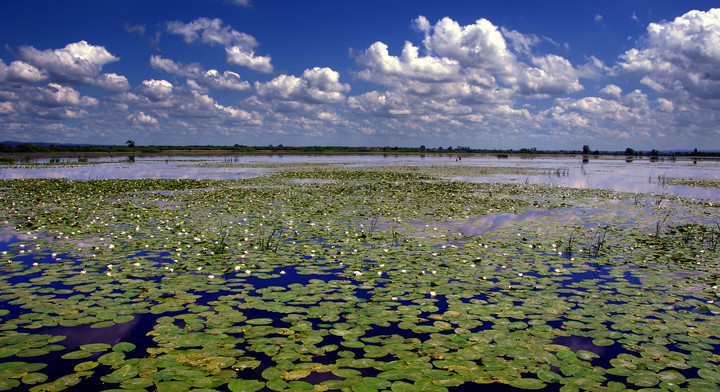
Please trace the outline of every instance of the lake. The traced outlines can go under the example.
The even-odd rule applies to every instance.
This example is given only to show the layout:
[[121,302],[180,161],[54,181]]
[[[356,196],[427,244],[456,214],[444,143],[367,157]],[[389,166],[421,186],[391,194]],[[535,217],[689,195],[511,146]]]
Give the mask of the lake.
[[20,167],[6,166],[0,168],[0,179],[43,178],[63,178],[77,180],[162,178],[171,179],[245,179],[264,175],[268,173],[267,165],[288,165],[319,164],[343,167],[398,166],[428,166],[447,165],[481,169],[503,167],[525,171],[521,174],[499,174],[459,176],[449,178],[462,181],[549,184],[567,187],[591,189],[610,189],[620,191],[720,200],[720,188],[708,188],[667,184],[666,178],[691,178],[703,180],[720,180],[720,160],[714,159],[693,160],[664,158],[660,160],[599,156],[510,156],[506,158],[488,154],[406,155],[322,155],[271,154],[265,155],[211,156],[183,156],[116,158],[89,158],[87,163],[72,165],[78,159],[60,159],[63,165],[51,165],[48,159],[39,159],[33,162],[51,167]]
[[200,157],[188,156],[39,161],[0,167],[0,390],[37,391],[311,391],[512,391],[717,390],[720,386],[720,274],[720,216],[717,199],[718,161],[624,159],[572,156],[522,158],[484,155],[245,155]]

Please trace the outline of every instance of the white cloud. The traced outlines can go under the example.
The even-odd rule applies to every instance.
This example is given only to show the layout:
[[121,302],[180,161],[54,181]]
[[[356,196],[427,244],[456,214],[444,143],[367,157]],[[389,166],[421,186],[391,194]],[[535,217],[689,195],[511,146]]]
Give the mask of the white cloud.
[[555,55],[547,55],[543,57],[535,57],[532,61],[535,66],[526,68],[518,77],[518,83],[520,94],[542,97],[547,97],[551,95],[557,95],[575,92],[582,90],[583,86],[579,83],[577,70],[575,70],[569,61],[562,57]]
[[442,56],[455,60],[468,67],[481,68],[500,75],[510,74],[514,73],[516,62],[515,55],[511,53],[503,36],[497,27],[485,19],[479,19],[473,25],[461,26],[452,19],[446,17],[437,22],[432,30],[428,30],[423,41],[427,49]]
[[700,11],[691,11],[670,22],[650,23],[647,29],[647,35],[641,42],[643,47],[630,49],[620,56],[618,68],[622,71],[643,76],[642,82],[656,91],[671,95],[682,93],[688,93],[691,99],[716,99],[720,97],[720,9],[712,9],[706,12]]
[[[421,16],[414,20],[414,27],[424,33],[424,44],[428,55],[420,56],[419,49],[410,42],[406,42],[401,55],[397,57],[389,54],[387,45],[378,41],[357,57],[358,64],[366,68],[357,74],[360,78],[415,94],[438,96],[478,95],[478,91],[487,98],[493,94],[489,92],[497,88],[496,79],[508,86],[522,96],[541,98],[580,91],[583,87],[578,80],[580,76],[590,72],[575,69],[567,59],[557,55],[533,56],[530,49],[541,40],[536,36],[523,34],[513,30],[500,29],[484,18],[464,27],[448,17],[441,19],[433,27],[425,17]],[[529,57],[532,65],[520,62],[513,50],[524,57]],[[510,47],[506,42],[505,36],[511,41]],[[600,73],[594,69],[594,74]]]
[[129,117],[130,121],[137,125],[152,125],[154,126],[159,124],[159,121],[152,116],[148,115],[141,111],[140,111],[135,114],[131,114]]
[[302,77],[282,74],[268,82],[264,83],[255,82],[255,88],[258,95],[266,99],[273,100],[298,101],[306,103],[334,103],[339,102],[345,99],[344,93],[350,91],[350,85],[339,83],[339,73],[329,68],[314,67],[314,68],[305,70]]
[[156,80],[152,79],[150,80],[144,80],[138,88],[141,94],[146,97],[152,101],[159,101],[164,100],[168,98],[172,95],[173,91],[173,84],[165,80]]
[[535,35],[529,35],[523,34],[514,30],[510,30],[503,28],[501,28],[502,35],[510,41],[510,46],[512,47],[513,51],[519,54],[530,55],[532,47],[536,45],[540,42],[540,38]]
[[8,66],[0,59],[0,82],[5,81],[25,83],[36,83],[45,81],[48,77],[47,73],[46,73],[31,65],[21,61],[14,61]]
[[94,98],[80,95],[80,93],[71,87],[59,85],[55,83],[51,83],[46,86],[38,88],[37,92],[34,96],[34,103],[43,106],[57,107],[64,106],[95,106],[98,104],[98,100]]
[[270,56],[256,56],[254,49],[259,45],[256,39],[251,35],[237,31],[228,26],[224,26],[221,19],[199,18],[186,24],[179,21],[175,21],[167,23],[166,28],[168,32],[183,36],[185,42],[189,44],[199,41],[205,44],[215,45],[216,44],[223,46],[226,52],[225,60],[230,65],[242,66],[259,72],[268,73],[272,72],[273,68]]
[[396,115],[409,112],[410,108],[407,101],[403,95],[392,92],[384,92],[372,91],[359,95],[348,98],[348,107],[356,112],[364,114],[383,115]]
[[600,93],[613,98],[618,98],[620,97],[622,93],[622,89],[618,86],[613,84],[609,84],[600,90]]
[[158,55],[152,55],[150,59],[151,66],[155,69],[160,69],[169,73],[186,77],[195,81],[204,86],[217,90],[229,90],[240,91],[250,89],[250,84],[246,81],[242,80],[238,73],[227,71],[221,73],[215,69],[205,70],[198,64],[184,64],[172,61],[173,60],[163,58]]
[[235,45],[235,46],[225,48],[226,52],[226,62],[230,65],[234,65],[243,66],[259,72],[268,73],[273,72],[273,67],[271,64],[271,56],[256,56],[254,51],[244,47]]
[[222,20],[218,18],[211,19],[202,17],[186,24],[179,21],[168,22],[166,26],[167,31],[173,34],[182,35],[185,42],[189,44],[199,41],[205,44],[227,46],[238,45],[250,48],[258,46],[258,43],[254,37],[248,34],[237,31],[228,26],[224,26]]
[[593,20],[594,20],[595,23],[599,23],[598,24],[603,22],[604,18],[601,14],[596,14]]
[[670,101],[666,99],[662,98],[658,98],[656,101],[658,106],[658,109],[665,112],[672,112],[674,108],[674,104]]
[[387,83],[387,76],[396,76],[428,82],[438,82],[456,80],[460,78],[460,67],[457,61],[429,56],[419,56],[418,48],[406,41],[400,57],[390,56],[387,45],[381,42],[376,42],[357,58],[359,63],[369,68],[358,75],[364,79]]
[[105,73],[100,75],[94,80],[94,84],[99,87],[101,87],[113,92],[121,92],[130,89],[130,85],[128,81],[125,76],[114,74],[116,73]]
[[47,72],[51,79],[58,81],[98,86],[114,91],[121,91],[129,88],[127,81],[123,82],[124,77],[116,74],[101,74],[102,67],[108,63],[120,60],[107,51],[104,47],[91,45],[84,41],[69,44],[61,49],[49,50],[39,50],[29,46],[19,47],[18,56],[26,63],[38,68],[40,73]]

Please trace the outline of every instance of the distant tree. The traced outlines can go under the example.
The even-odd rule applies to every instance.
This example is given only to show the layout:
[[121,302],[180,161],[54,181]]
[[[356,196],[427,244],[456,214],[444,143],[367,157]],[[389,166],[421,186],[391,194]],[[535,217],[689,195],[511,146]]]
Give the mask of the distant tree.
[[448,146],[447,150],[450,151],[454,150],[453,149],[453,147],[452,146]]
[[426,146],[425,145],[421,145],[420,148],[421,151],[425,151],[426,150]]
[[583,145],[582,149],[582,153],[585,154],[589,154],[591,150],[590,149],[589,145]]
[[631,156],[634,155],[634,149],[633,149],[629,147],[625,149],[625,155]]
[[659,153],[656,149],[652,149],[650,153],[650,156],[654,156],[655,157],[659,156]]
[[135,142],[132,140],[127,140],[126,143],[129,148],[134,148],[135,146]]

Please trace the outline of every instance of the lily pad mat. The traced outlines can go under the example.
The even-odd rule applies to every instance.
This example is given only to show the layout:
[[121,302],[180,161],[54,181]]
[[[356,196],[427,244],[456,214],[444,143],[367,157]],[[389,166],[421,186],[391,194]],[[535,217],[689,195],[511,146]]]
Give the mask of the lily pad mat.
[[[709,202],[618,193],[521,184],[476,184],[441,179],[458,169],[428,168],[329,168],[277,166],[275,176],[239,181],[159,180],[113,181],[20,180],[1,182],[0,202],[6,233],[13,238],[0,258],[0,389],[86,390],[89,385],[128,390],[446,390],[478,383],[547,390],[614,390],[652,388],[718,389],[718,253],[717,206]],[[482,225],[481,217],[510,217],[480,235],[468,225]]]

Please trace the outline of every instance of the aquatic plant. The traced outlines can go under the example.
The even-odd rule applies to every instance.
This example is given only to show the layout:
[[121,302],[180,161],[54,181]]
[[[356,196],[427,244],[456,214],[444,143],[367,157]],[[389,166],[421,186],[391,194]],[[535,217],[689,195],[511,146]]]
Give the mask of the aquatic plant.
[[[447,390],[457,386],[482,388],[480,384],[527,389],[570,390],[676,389],[711,390],[720,387],[718,321],[717,232],[711,220],[716,207],[679,198],[638,210],[631,195],[602,190],[580,190],[525,184],[479,184],[442,180],[443,169],[371,168],[340,169],[276,167],[278,175],[239,181],[82,181],[48,180],[0,181],[0,206],[7,240],[0,251],[0,388],[20,390],[312,390]],[[286,180],[306,176],[333,181],[293,183]],[[489,228],[480,217],[502,217]],[[357,227],[371,215],[370,228]],[[674,207],[672,225],[666,207]],[[518,219],[541,208],[531,219]]]

